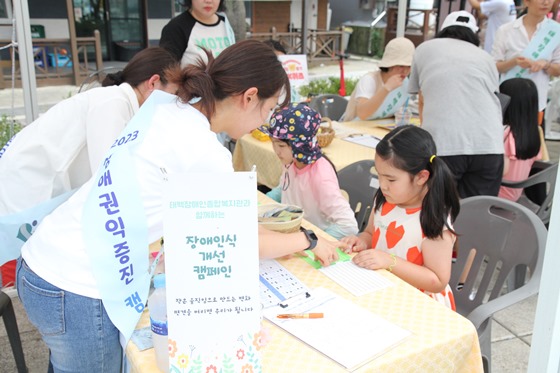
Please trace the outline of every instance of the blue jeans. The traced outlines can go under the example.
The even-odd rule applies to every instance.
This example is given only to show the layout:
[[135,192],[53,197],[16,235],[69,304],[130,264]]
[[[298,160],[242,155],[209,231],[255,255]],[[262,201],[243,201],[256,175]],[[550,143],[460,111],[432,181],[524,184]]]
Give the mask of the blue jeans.
[[30,321],[40,332],[44,341],[50,349],[50,363],[55,372],[96,373],[119,373],[121,368],[122,350],[119,340],[119,332],[108,317],[101,300],[81,296],[61,289],[44,280],[30,269],[20,256],[16,270],[16,284],[19,296]]

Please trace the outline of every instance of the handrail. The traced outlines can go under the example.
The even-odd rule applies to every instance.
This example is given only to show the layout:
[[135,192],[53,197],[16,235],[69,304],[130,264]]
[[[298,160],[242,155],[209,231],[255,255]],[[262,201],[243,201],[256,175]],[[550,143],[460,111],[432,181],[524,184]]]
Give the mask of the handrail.
[[[70,48],[70,39],[62,38],[42,38],[32,39],[34,57],[37,83],[37,86],[70,84],[73,85],[80,85],[85,78],[93,71],[98,70],[103,68],[100,38],[99,31],[95,30],[93,37],[77,37],[78,54],[75,58],[67,52]],[[88,58],[88,46],[93,46],[95,53],[95,68]],[[79,76],[75,78],[71,67],[75,60],[80,61],[80,56],[83,61],[77,62],[78,66]],[[20,70],[18,66],[16,69],[16,81],[21,79]],[[4,79],[0,79],[0,88],[4,88],[6,76]],[[9,40],[0,40],[0,44],[9,43]],[[18,53],[17,47],[12,50]],[[53,66],[49,67],[49,61]],[[66,53],[62,52],[66,49]]]

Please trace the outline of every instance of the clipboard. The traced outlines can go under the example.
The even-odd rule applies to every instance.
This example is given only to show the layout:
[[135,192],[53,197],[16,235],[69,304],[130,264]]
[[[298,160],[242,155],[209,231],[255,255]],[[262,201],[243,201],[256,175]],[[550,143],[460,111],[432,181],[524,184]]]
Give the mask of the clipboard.
[[[301,297],[290,302],[287,307],[276,306],[264,310],[264,315],[268,320],[348,370],[353,371],[359,368],[405,340],[411,333],[340,296],[327,289],[318,288],[309,292],[309,297]],[[324,318],[308,319],[290,319],[278,318],[277,315],[287,313],[315,313],[324,313]]]

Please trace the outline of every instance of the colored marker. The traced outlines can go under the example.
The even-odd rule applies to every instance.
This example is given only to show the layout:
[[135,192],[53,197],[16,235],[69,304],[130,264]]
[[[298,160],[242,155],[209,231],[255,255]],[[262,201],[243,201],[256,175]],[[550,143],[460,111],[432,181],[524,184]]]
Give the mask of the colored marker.
[[323,318],[325,314],[321,313],[305,313],[303,314],[281,314],[277,315],[277,318],[286,319],[312,319]]

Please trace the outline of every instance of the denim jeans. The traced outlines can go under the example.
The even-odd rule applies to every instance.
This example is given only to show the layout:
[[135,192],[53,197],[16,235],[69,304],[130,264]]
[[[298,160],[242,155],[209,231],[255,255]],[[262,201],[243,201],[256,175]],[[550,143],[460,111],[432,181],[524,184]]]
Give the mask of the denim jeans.
[[108,317],[101,300],[81,296],[61,289],[44,280],[30,269],[20,256],[16,270],[16,284],[20,298],[30,321],[40,332],[44,341],[50,349],[50,362],[55,372],[96,373],[119,373],[121,369],[122,349],[119,340],[119,332]]

